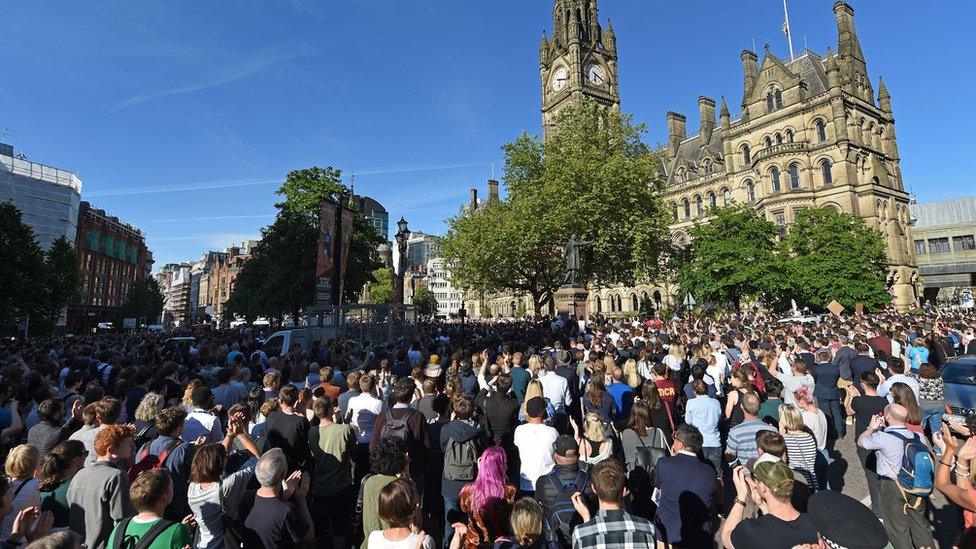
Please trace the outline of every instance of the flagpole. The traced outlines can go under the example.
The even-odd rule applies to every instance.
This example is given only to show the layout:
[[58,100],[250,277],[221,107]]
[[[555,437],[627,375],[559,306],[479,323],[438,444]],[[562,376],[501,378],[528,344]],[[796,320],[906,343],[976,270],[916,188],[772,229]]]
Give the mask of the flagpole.
[[789,19],[787,4],[787,0],[783,0],[784,14],[785,18],[784,31],[786,35],[788,40],[790,59],[792,62],[794,59],[794,53],[793,49],[791,29]]

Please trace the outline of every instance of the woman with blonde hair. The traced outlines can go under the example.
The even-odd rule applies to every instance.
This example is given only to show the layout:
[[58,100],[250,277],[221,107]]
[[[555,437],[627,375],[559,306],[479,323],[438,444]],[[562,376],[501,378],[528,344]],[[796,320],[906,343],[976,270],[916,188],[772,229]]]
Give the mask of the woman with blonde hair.
[[779,429],[784,438],[787,451],[788,463],[791,469],[802,474],[811,490],[815,491],[818,487],[816,472],[816,463],[819,452],[816,439],[806,428],[800,408],[791,404],[781,404],[779,408]]
[[680,343],[675,342],[669,345],[667,355],[663,357],[662,361],[670,370],[677,371],[681,370],[682,362],[687,358],[686,355],[684,346]]
[[495,542],[495,547],[499,549],[542,549],[548,546],[543,535],[543,509],[537,501],[528,497],[523,497],[516,502],[511,512],[510,519],[511,535],[500,538]]
[[637,370],[637,361],[632,358],[626,361],[622,369],[625,381],[633,389],[638,389],[642,382]]
[[543,367],[543,362],[541,357],[537,354],[533,354],[528,361],[528,369],[532,375],[532,378],[535,379],[539,377],[539,373]]
[[31,445],[23,444],[12,449],[7,456],[4,466],[6,475],[9,479],[9,489],[12,496],[12,510],[5,516],[0,524],[0,539],[6,539],[10,537],[14,520],[21,511],[29,507],[39,506],[40,496],[38,488],[39,480],[33,477],[38,467],[40,459],[38,450]]
[[188,381],[182,400],[182,405],[189,410],[194,408],[192,397],[193,392],[199,387],[204,385],[201,379],[195,378]]
[[545,425],[550,425],[555,414],[554,407],[550,401],[544,397],[542,383],[537,379],[531,379],[527,386],[523,403],[519,410],[518,418],[521,423],[527,422],[527,418],[525,410],[527,402],[532,398],[537,397],[541,397],[545,399],[547,407],[547,415],[544,421]]
[[585,414],[582,434],[574,419],[572,423],[575,437],[579,447],[579,460],[590,465],[594,465],[608,458],[612,454],[613,445],[606,435],[606,429],[600,415],[594,412],[589,412]]
[[134,413],[134,419],[136,438],[137,442],[141,439],[155,439],[157,435],[154,425],[156,416],[161,412],[165,405],[164,397],[156,393],[150,392],[143,397],[136,409]]

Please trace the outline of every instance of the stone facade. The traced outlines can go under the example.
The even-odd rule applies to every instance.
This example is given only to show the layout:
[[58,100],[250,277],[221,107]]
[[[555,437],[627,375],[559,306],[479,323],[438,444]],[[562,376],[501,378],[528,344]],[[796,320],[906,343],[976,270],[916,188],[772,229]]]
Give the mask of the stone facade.
[[[738,115],[733,117],[723,97],[716,120],[716,100],[703,96],[698,99],[700,124],[697,135],[688,136],[685,115],[667,112],[668,144],[661,150],[663,178],[666,182],[663,196],[673,207],[672,240],[678,244],[688,242],[688,230],[697,222],[707,221],[707,208],[734,202],[752,204],[761,215],[787,229],[800,209],[826,206],[857,215],[885,235],[890,263],[888,280],[895,306],[905,310],[916,302],[917,265],[912,242],[909,196],[902,181],[890,94],[880,78],[876,98],[854,25],[853,8],[840,0],[832,6],[838,33],[837,51],[820,55],[808,50],[792,60],[782,60],[765,48],[762,63],[754,51],[742,51],[743,93]],[[544,34],[540,48],[543,123],[547,134],[558,110],[587,96],[610,108],[619,108],[616,35],[609,24],[604,32],[597,19],[597,0],[555,0],[552,40]],[[676,287],[663,280],[630,287],[590,288],[589,311],[608,313],[633,311],[647,299],[653,307],[673,307],[680,298]],[[468,307],[486,314],[507,316],[518,297],[494,296]]]

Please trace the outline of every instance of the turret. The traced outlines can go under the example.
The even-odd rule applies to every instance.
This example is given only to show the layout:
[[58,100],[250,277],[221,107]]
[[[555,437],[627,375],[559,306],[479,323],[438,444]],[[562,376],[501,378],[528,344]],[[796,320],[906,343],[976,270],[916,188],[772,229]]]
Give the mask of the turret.
[[743,67],[744,79],[743,101],[742,105],[744,110],[747,104],[758,75],[758,56],[753,52],[749,50],[742,50],[741,57]]
[[611,22],[608,17],[608,22],[607,27],[605,33],[603,37],[603,43],[606,49],[610,52],[614,54],[616,53],[616,46],[617,48],[615,33],[613,29]]
[[879,107],[884,113],[889,115],[892,113],[891,98],[887,88],[884,83],[883,79],[879,77],[878,100]]
[[730,130],[730,113],[727,106],[724,96],[723,95],[721,99],[720,116],[720,124],[724,132]]
[[547,35],[545,29],[543,29],[540,44],[540,62],[544,64],[548,57],[549,43]]
[[679,144],[686,138],[686,116],[675,112],[668,112],[666,115],[668,131],[668,151],[670,156],[674,157],[677,152]]
[[493,203],[499,201],[499,181],[492,179],[488,179],[488,193],[489,191],[488,202]]
[[601,37],[598,17],[597,0],[592,0],[589,4],[588,23],[588,29],[589,39],[592,44],[596,44],[600,42]]
[[839,70],[835,56],[832,52],[829,47],[828,48],[825,60],[825,70],[828,82],[828,89],[834,89],[840,86]]
[[707,146],[711,140],[712,133],[715,127],[715,100],[701,95],[698,100],[699,115],[700,115],[699,143],[701,147]]
[[873,93],[870,82],[867,77],[866,65],[854,24],[854,8],[842,0],[838,0],[833,7],[838,33],[838,63],[842,85],[847,92],[868,101],[873,100]]

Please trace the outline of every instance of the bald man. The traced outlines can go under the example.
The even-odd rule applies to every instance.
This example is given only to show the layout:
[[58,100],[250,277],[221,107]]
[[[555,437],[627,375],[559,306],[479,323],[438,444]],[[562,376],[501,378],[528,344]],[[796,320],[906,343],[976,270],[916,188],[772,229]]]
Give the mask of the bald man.
[[909,413],[904,406],[897,404],[890,404],[885,408],[883,416],[874,416],[868,427],[859,437],[857,443],[861,448],[877,451],[877,463],[876,468],[879,479],[880,504],[879,509],[890,541],[895,549],[909,549],[915,547],[935,547],[930,524],[925,514],[926,504],[915,496],[907,495],[907,505],[895,481],[901,467],[906,443],[913,440],[923,441],[920,435],[907,429],[906,422]]

